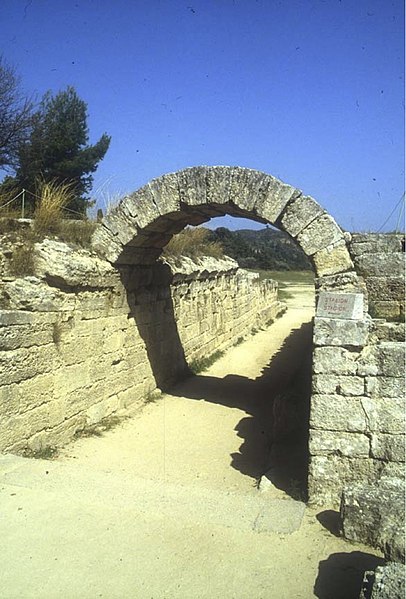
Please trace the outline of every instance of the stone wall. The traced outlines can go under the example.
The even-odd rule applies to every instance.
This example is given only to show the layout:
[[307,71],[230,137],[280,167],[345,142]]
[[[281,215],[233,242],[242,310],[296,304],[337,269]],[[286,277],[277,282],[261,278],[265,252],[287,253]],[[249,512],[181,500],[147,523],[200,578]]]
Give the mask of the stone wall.
[[368,293],[370,315],[375,318],[404,319],[405,311],[405,275],[404,266],[405,236],[401,234],[353,234],[350,246],[350,250],[358,273],[364,278]]
[[277,286],[273,281],[263,282],[249,273],[241,272],[233,260],[203,260],[198,265],[183,259],[177,266],[161,263],[153,267],[124,267],[118,270],[85,250],[75,250],[62,243],[47,240],[35,246],[35,273],[21,278],[12,277],[9,267],[10,252],[3,258],[0,298],[0,451],[39,450],[47,446],[65,444],[81,429],[119,411],[137,408],[158,386],[162,388],[187,371],[187,362],[233,344],[240,336],[274,317],[280,308],[277,298]]
[[350,245],[356,268],[362,276],[360,291],[364,288],[366,299],[364,306],[371,305],[371,314],[360,311],[349,316],[342,315],[338,318],[327,318],[320,315],[319,303],[314,325],[313,388],[310,423],[310,495],[314,501],[338,505],[343,487],[358,481],[375,484],[391,478],[404,478],[405,441],[404,356],[404,323],[400,322],[404,309],[404,294],[401,290],[404,284],[404,256],[402,252],[402,236],[386,235],[354,235]]

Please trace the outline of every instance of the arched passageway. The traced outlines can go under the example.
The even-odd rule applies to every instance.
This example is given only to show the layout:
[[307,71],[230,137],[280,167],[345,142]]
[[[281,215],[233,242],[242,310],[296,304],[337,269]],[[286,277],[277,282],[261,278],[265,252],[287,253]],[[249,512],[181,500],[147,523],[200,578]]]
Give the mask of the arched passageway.
[[305,195],[299,190],[265,173],[250,169],[238,167],[216,166],[211,167],[199,166],[162,176],[152,181],[134,193],[123,198],[120,203],[103,221],[103,227],[95,234],[94,247],[113,264],[151,264],[156,260],[172,235],[180,231],[188,224],[195,225],[203,223],[216,216],[229,215],[248,218],[266,224],[274,225],[292,237],[312,262],[318,277],[326,277],[346,273],[345,282],[347,289],[349,283],[357,284],[357,277],[348,251],[346,235],[333,219],[313,198]]
[[[287,233],[310,259],[316,274],[316,294],[320,292],[348,294],[347,299],[357,294],[358,314],[355,320],[345,321],[344,327],[333,318],[320,319],[320,327],[314,330],[312,339],[313,371],[318,376],[317,385],[325,373],[336,372],[351,376],[355,371],[347,368],[352,346],[358,350],[365,344],[368,326],[362,321],[367,302],[362,305],[362,283],[354,267],[348,248],[350,238],[312,197],[266,173],[239,167],[215,166],[198,166],[162,176],[122,199],[118,206],[105,217],[93,240],[93,246],[100,254],[118,268],[128,293],[128,302],[140,333],[146,343],[149,359],[158,386],[164,388],[182,377],[186,366],[182,345],[178,336],[173,309],[165,307],[164,321],[154,329],[145,324],[136,298],[137,278],[145,276],[146,270],[156,273],[160,281],[165,280],[164,265],[157,263],[157,259],[172,236],[188,225],[199,225],[215,217],[226,215],[247,218],[274,226]],[[332,461],[328,465],[333,475],[326,474],[325,456],[337,443],[339,455],[341,444],[347,442],[347,430],[352,436],[353,430],[338,411],[342,401],[339,396],[330,395],[313,384],[313,393],[310,403],[310,495],[314,497],[328,496],[338,501],[334,473],[337,469]],[[330,402],[332,413],[337,411],[340,422],[325,425],[325,409],[330,410]],[[170,347],[163,359],[162,336],[169,340]],[[328,492],[319,491],[326,477]],[[338,366],[331,366],[335,356],[339,357]],[[169,281],[165,300],[170,302]],[[312,447],[316,448],[312,467]],[[336,430],[343,430],[344,435],[337,435]],[[161,366],[166,362],[166,369]]]

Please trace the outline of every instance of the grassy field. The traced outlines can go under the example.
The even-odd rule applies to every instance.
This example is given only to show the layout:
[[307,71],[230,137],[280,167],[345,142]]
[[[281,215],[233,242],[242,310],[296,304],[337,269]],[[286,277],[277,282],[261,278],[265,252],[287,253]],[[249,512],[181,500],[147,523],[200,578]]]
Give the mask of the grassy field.
[[258,272],[261,279],[271,278],[279,283],[280,288],[293,284],[306,284],[313,285],[315,276],[313,271],[276,271],[260,270],[256,270],[252,272]]

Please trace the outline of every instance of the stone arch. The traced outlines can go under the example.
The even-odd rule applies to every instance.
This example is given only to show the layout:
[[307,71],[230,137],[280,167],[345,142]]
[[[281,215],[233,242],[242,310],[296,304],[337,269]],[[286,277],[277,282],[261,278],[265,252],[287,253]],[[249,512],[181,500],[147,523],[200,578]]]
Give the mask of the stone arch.
[[247,218],[277,227],[291,236],[312,262],[318,279],[318,287],[351,290],[360,288],[348,248],[349,234],[344,232],[335,221],[312,197],[266,173],[247,168],[223,166],[197,166],[161,176],[123,199],[103,220],[93,239],[93,247],[114,265],[142,265],[154,263],[173,234],[177,233],[189,224],[194,225],[203,223],[214,217],[228,215]]

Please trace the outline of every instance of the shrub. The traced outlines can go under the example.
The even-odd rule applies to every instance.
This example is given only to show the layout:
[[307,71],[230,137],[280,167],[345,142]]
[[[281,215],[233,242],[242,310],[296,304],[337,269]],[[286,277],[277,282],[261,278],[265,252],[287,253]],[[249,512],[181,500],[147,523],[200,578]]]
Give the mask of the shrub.
[[202,227],[196,227],[194,228],[188,227],[176,235],[174,235],[164,249],[164,255],[171,257],[175,257],[186,256],[192,258],[196,258],[206,256],[210,256],[216,258],[222,258],[224,254],[222,246],[220,242],[211,240],[211,231]]

